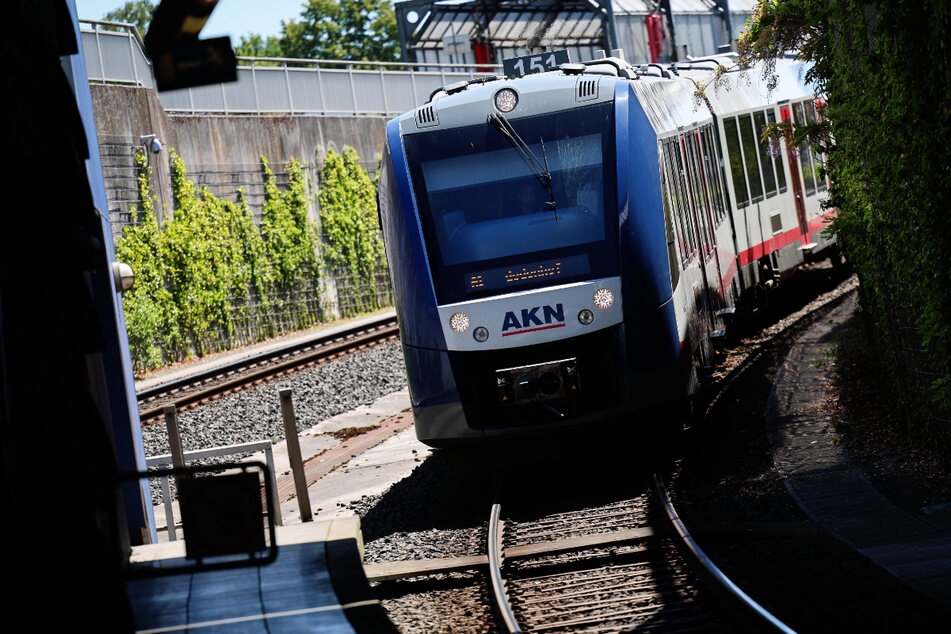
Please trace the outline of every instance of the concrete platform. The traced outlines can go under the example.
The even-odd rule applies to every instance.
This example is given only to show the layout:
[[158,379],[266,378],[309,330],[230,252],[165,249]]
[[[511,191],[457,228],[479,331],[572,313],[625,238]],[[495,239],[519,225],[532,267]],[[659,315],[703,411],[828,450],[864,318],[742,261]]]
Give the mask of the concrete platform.
[[[330,634],[360,632],[397,632],[372,592],[362,570],[362,540],[358,518],[351,517],[277,528],[278,555],[274,562],[264,566],[185,573],[172,573],[161,577],[133,580],[126,585],[138,632],[169,632],[199,629],[204,632],[323,632]],[[134,547],[131,559],[133,567],[168,568],[186,564],[184,541]]]
[[832,441],[830,416],[822,410],[822,404],[828,394],[830,367],[820,362],[832,347],[835,328],[851,316],[856,302],[854,294],[795,342],[775,381],[767,408],[767,427],[775,465],[784,476],[787,488],[807,514],[830,533],[918,591],[951,607],[951,524],[942,521],[938,511],[930,516],[913,516],[888,501],[849,460],[842,446]]

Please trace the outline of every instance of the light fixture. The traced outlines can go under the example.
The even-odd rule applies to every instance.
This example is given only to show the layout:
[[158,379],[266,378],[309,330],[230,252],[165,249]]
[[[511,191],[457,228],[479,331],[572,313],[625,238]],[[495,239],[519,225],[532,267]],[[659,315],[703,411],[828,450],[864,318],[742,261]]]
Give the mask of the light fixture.
[[518,95],[512,88],[503,88],[496,93],[494,100],[495,106],[500,112],[507,113],[513,111],[518,102]]
[[481,326],[474,329],[473,336],[476,341],[480,343],[485,342],[489,337],[489,332],[487,328]]
[[604,310],[613,305],[614,299],[613,293],[608,288],[600,288],[593,294],[593,302],[597,308]]
[[162,144],[155,134],[150,134],[140,136],[140,145],[149,149],[152,153],[157,154],[161,152],[163,148]]
[[469,328],[470,322],[469,316],[463,312],[457,312],[450,316],[449,325],[452,330],[457,333],[464,333]]
[[580,323],[584,325],[588,325],[592,323],[594,319],[594,314],[591,310],[587,309],[582,309],[578,315],[578,319]]
[[112,270],[114,285],[116,292],[121,293],[126,291],[132,288],[134,284],[134,273],[132,267],[123,262],[113,262],[111,266]]

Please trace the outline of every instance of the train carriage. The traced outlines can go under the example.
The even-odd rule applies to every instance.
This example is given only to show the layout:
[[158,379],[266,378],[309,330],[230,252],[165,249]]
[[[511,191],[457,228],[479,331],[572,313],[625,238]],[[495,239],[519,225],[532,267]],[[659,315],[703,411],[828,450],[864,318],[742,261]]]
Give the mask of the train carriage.
[[[792,186],[768,199],[762,173],[758,173],[763,198],[741,194],[734,165],[753,167],[754,153],[742,154],[746,131],[727,138],[732,127],[767,116],[770,99],[753,74],[743,80],[749,104],[734,103],[718,92],[704,101],[697,98],[697,84],[712,77],[712,64],[733,63],[726,57],[676,69],[636,68],[615,57],[562,66],[549,72],[515,79],[493,78],[446,87],[428,103],[388,123],[379,192],[380,217],[394,289],[418,438],[434,446],[464,445],[486,440],[587,429],[619,415],[680,406],[697,387],[698,368],[712,363],[713,344],[742,295],[765,275],[757,267],[772,258],[781,272],[826,246],[811,228],[821,217],[815,208],[797,204]],[[801,217],[794,258],[773,256],[795,242],[783,231],[781,241],[762,233],[763,217],[775,208],[784,221]],[[803,118],[814,97],[784,62],[781,98],[803,104]],[[755,160],[779,162],[771,153]]]

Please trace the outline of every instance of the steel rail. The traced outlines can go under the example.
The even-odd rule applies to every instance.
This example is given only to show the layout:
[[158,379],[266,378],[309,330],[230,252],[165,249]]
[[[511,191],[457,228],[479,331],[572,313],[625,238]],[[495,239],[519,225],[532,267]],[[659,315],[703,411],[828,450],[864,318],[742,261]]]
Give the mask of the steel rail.
[[[387,316],[374,321],[336,332],[317,336],[202,370],[137,392],[140,419],[145,420],[161,415],[163,406],[171,401],[177,406],[190,405],[218,393],[239,388],[274,375],[342,353],[347,352],[357,347],[387,339],[396,335],[398,330],[395,316]],[[163,399],[158,398],[189,388],[196,388],[180,396]],[[154,406],[145,405],[150,400],[161,400],[161,404]],[[215,381],[206,387],[199,386],[210,381]],[[273,361],[282,357],[290,357],[282,361]],[[216,380],[229,375],[235,375],[223,380]]]
[[661,501],[669,520],[683,543],[695,560],[714,581],[749,615],[755,619],[759,628],[789,634],[795,634],[795,631],[790,628],[764,608],[741,589],[721,571],[698,545],[684,525],[670,499],[660,473],[655,471],[654,476],[656,491]]
[[521,630],[507,595],[501,569],[503,561],[501,534],[502,529],[501,514],[501,507],[499,503],[493,503],[488,527],[487,550],[489,561],[489,574],[495,610],[501,623],[509,634],[520,634]]

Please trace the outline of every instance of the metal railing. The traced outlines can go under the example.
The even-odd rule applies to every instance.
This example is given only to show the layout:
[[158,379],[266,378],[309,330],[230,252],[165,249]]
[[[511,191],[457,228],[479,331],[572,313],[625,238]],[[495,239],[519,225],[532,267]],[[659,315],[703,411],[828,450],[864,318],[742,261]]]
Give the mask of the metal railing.
[[[275,510],[275,518],[271,518],[274,524],[282,525],[280,502],[278,497],[272,446],[270,441],[259,441],[234,445],[184,452],[185,462],[262,451],[265,455],[265,459],[272,485],[271,489],[273,497],[272,503]],[[177,541],[176,526],[172,496],[168,475],[161,475],[157,473],[153,477],[159,477],[165,513],[165,522],[169,541]],[[146,463],[147,467],[156,467],[173,465],[173,459],[171,453],[147,458]]]
[[[394,116],[413,109],[424,102],[435,89],[456,82],[496,74],[502,67],[495,65],[412,63],[248,57],[239,57],[238,80],[234,82],[157,93],[165,111],[181,114],[272,114],[375,115]],[[152,66],[136,28],[131,24],[83,19],[79,22],[90,82],[124,84],[155,88]]]

